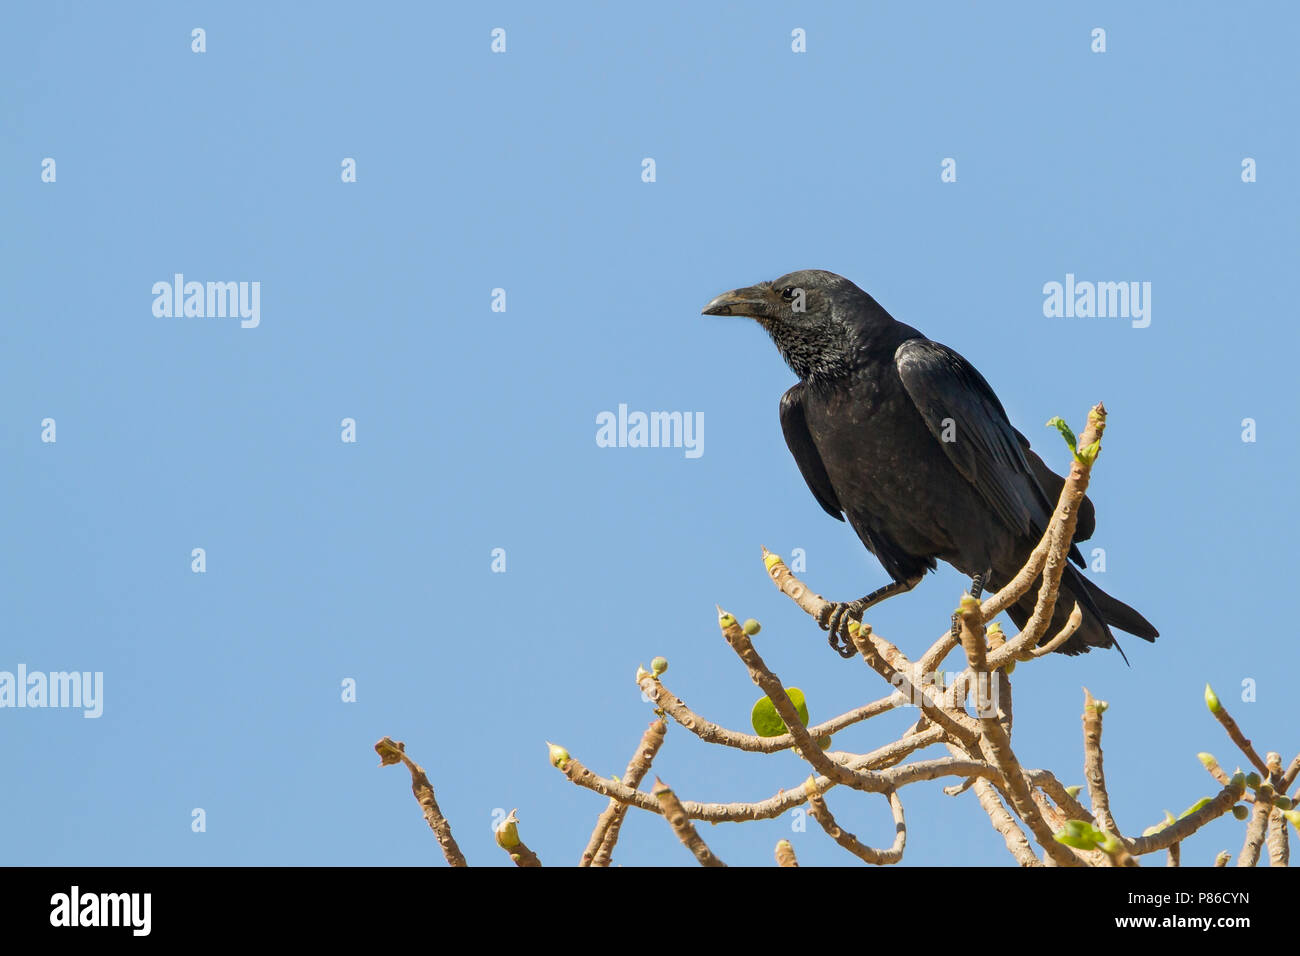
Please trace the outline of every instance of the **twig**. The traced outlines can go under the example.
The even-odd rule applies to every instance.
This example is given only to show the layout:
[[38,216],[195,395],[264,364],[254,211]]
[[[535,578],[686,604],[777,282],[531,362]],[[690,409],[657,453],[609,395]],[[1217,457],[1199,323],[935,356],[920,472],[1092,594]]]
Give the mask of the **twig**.
[[1267,801],[1262,799],[1255,802],[1242,849],[1238,857],[1237,867],[1253,867],[1257,865],[1263,843],[1272,807]]
[[1224,728],[1230,738],[1247,757],[1265,779],[1270,776],[1270,771],[1266,763],[1253,748],[1251,741],[1244,736],[1237,724],[1207,683],[1206,688],[1206,702],[1211,712]]
[[[612,798],[606,809],[601,813],[578,866],[608,866],[612,855],[612,850],[617,840],[626,811],[626,805]],[[635,789],[639,786],[664,740],[667,726],[663,718],[651,722],[643,736],[636,752],[629,762],[623,777],[624,784]]]
[[1282,813],[1274,809],[1269,818],[1267,834],[1267,844],[1269,851],[1270,867],[1289,867],[1289,838],[1286,819]]
[[808,796],[810,813],[828,835],[845,849],[865,862],[878,865],[889,865],[901,861],[906,842],[907,831],[902,804],[895,791],[889,791],[887,795],[891,807],[896,833],[894,842],[890,848],[881,850],[864,845],[851,833],[843,830],[834,819],[817,787],[814,779],[810,777],[804,788]]
[[691,823],[684,810],[681,803],[671,789],[656,777],[651,793],[659,803],[664,816],[680,840],[693,854],[703,867],[724,867],[724,863],[714,855]]
[[1077,630],[1082,622],[1082,612],[1077,602],[1076,602],[1066,623],[1057,634],[1046,643],[1039,647],[1035,648],[1030,652],[1032,657],[1043,657],[1053,652],[1067,641]]
[[[1017,601],[1020,595],[1002,602],[1004,592],[1023,583],[1023,576],[1035,562],[1039,550],[1046,546],[1042,562],[1042,578],[1032,615],[1020,634],[989,656],[988,667],[996,669],[1032,650],[1038,643],[1051,620],[1077,524],[1079,506],[1086,494],[1092,467],[1106,423],[1106,413],[1103,403],[1098,403],[1088,414],[1086,427],[1079,436],[1076,447],[1081,452],[1097,442],[1098,446],[1091,459],[1075,454],[1046,533],[1027,565],[1010,584],[987,602],[986,618]],[[1029,578],[1030,583],[1037,574],[1036,570]]]
[[989,816],[994,828],[1003,836],[1006,846],[1021,866],[1031,867],[1044,865],[1035,853],[1027,837],[1014,818],[1005,808],[999,797],[997,788],[986,779],[975,780],[975,791],[981,805]]
[[[891,643],[873,632],[870,626],[853,621],[849,626],[851,638],[866,662],[901,694],[904,700],[918,704],[927,717],[944,727],[947,732],[968,743],[974,742],[979,733],[964,714],[949,712],[936,703],[925,688],[916,686],[910,673],[915,669],[907,657]],[[764,563],[769,576],[780,590],[792,600],[816,621],[829,602],[809,589],[792,573],[779,556],[763,548]]]
[[[720,744],[744,751],[767,753],[779,752],[795,746],[794,737],[789,733],[771,737],[765,737],[729,730],[700,716],[663,685],[661,679],[646,674],[637,681],[641,691],[682,726],[706,742]],[[849,726],[893,710],[906,701],[901,694],[894,693],[817,725],[808,728],[809,735],[818,740],[829,736]]]
[[468,866],[465,858],[452,835],[450,825],[441,812],[435,798],[433,788],[424,770],[416,764],[405,754],[404,743],[385,736],[374,746],[381,759],[381,767],[402,762],[411,773],[413,792],[423,811],[426,821],[433,831],[448,863],[455,868]]
[[[1028,838],[1015,819],[1003,804],[997,788],[987,779],[978,778],[973,780],[976,796],[995,829],[1002,835],[1008,850],[1022,867],[1032,867],[1043,866],[1043,861],[1037,857]],[[956,756],[961,756],[962,752],[956,744],[948,743],[948,750]]]
[[[1053,861],[1060,866],[1078,866],[1080,861],[1071,849],[1056,841],[1033,800],[1005,730],[995,716],[984,716],[979,721],[982,735],[978,744],[985,757],[1000,770],[1012,807]],[[989,673],[986,662],[985,634],[980,602],[965,594],[957,612],[960,628],[960,640],[967,657],[968,665],[973,674]]]
[[1151,835],[1131,838],[1127,841],[1129,851],[1136,857],[1167,849],[1171,844],[1182,841],[1209,822],[1230,811],[1245,789],[1244,775],[1236,775],[1220,793],[1199,809],[1185,816]]
[[767,666],[734,616],[718,608],[720,628],[724,637],[746,666],[754,683],[765,693],[793,737],[802,757],[820,773],[840,784],[869,792],[880,792],[870,775],[855,771],[830,758],[810,735],[801,720],[781,681]]
[[1122,837],[1110,809],[1103,768],[1103,757],[1100,744],[1102,728],[1102,713],[1104,706],[1094,699],[1085,687],[1085,705],[1082,719],[1083,723],[1085,762],[1084,771],[1092,800],[1093,812],[1097,827],[1118,837]]
[[1037,786],[1050,796],[1067,818],[1081,820],[1095,825],[1095,821],[1091,813],[1076,800],[1050,771],[1042,770],[1030,770],[1025,773],[1031,785]]
[[777,862],[780,867],[791,868],[797,868],[799,865],[792,844],[787,840],[783,839],[777,842],[775,849],[775,857]]
[[1300,755],[1298,753],[1282,776],[1281,785],[1277,788],[1279,792],[1285,792],[1300,774]]
[[[867,779],[870,785],[868,792],[882,793],[914,783],[949,777],[984,777],[1001,784],[1001,773],[994,767],[978,759],[938,758],[914,762],[880,771],[858,771],[871,774]],[[773,819],[804,803],[806,798],[802,790],[797,787],[766,800],[750,803],[700,803],[683,800],[682,807],[690,819],[716,823]],[[626,786],[621,781],[599,776],[566,752],[566,756],[555,765],[576,785],[653,813],[662,813],[661,806],[649,795]],[[824,792],[834,786],[834,781],[824,777],[817,777],[818,789]],[[850,767],[860,766],[860,761],[850,761]]]

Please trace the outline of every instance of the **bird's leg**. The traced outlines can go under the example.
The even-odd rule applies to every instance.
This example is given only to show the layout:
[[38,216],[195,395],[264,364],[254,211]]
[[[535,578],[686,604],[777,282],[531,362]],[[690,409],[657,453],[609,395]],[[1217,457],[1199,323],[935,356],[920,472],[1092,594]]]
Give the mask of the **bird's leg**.
[[830,645],[841,657],[848,658],[855,656],[856,651],[849,634],[848,625],[850,620],[856,620],[860,623],[864,612],[871,607],[894,595],[908,591],[915,587],[921,579],[920,575],[900,581],[894,581],[853,602],[830,602],[817,617],[819,626],[829,631],[828,638]]
[[[969,592],[972,598],[978,600],[992,575],[990,570],[973,576]],[[960,639],[960,615],[955,612],[952,618],[952,638],[959,643]]]

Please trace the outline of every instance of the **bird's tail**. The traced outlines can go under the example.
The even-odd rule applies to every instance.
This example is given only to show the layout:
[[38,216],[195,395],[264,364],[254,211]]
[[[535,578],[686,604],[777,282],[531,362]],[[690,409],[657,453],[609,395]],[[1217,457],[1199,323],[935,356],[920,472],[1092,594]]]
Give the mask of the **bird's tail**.
[[[1084,619],[1073,635],[1057,651],[1069,655],[1085,653],[1094,647],[1119,647],[1108,624],[1148,641],[1155,641],[1159,632],[1136,610],[1111,596],[1083,576],[1077,568],[1067,564],[1062,580],[1052,620],[1039,643],[1046,643],[1067,624],[1075,602],[1079,603]],[[1037,588],[1033,588],[1015,605],[1007,609],[1007,613],[1019,628],[1023,628],[1031,617],[1037,596]]]

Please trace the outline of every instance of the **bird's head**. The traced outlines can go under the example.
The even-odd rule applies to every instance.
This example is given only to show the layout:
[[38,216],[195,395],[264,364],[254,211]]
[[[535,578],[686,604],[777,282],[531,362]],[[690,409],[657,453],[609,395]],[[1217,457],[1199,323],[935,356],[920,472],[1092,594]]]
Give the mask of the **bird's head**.
[[888,318],[870,296],[845,277],[821,270],[800,270],[770,281],[724,293],[708,303],[702,311],[704,315],[749,317],[755,319],[770,335],[787,363],[800,378],[806,380],[828,377],[848,367],[853,349],[861,341],[864,321],[878,313]]

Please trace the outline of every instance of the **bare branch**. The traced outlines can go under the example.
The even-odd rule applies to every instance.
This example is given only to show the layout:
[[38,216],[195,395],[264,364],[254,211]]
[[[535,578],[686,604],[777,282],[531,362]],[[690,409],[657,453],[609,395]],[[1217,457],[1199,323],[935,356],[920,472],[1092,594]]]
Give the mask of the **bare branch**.
[[1257,865],[1264,840],[1270,814],[1272,810],[1271,804],[1264,800],[1257,800],[1254,805],[1243,846],[1238,858],[1237,867],[1253,867]]
[[695,829],[684,811],[681,803],[671,789],[657,778],[651,792],[661,806],[663,814],[680,840],[693,854],[703,867],[722,867],[726,865],[715,856]]
[[[779,752],[795,746],[794,737],[789,733],[771,737],[765,737],[729,730],[702,717],[690,709],[684,702],[665,687],[660,679],[646,674],[638,682],[641,691],[682,726],[706,742],[720,744],[744,751],[767,753]],[[822,723],[808,728],[809,735],[818,740],[831,735],[847,727],[895,709],[904,702],[903,696],[897,693],[879,699]]]
[[1229,812],[1240,797],[1245,788],[1244,775],[1236,775],[1221,792],[1199,809],[1150,835],[1131,838],[1126,842],[1129,850],[1135,857],[1167,849],[1171,844],[1182,841],[1209,822]]
[[[612,855],[612,850],[617,840],[626,811],[626,805],[612,798],[599,818],[578,866],[608,866]],[[651,722],[641,740],[639,747],[627,766],[623,779],[625,785],[634,789],[639,786],[664,740],[667,725],[664,720],[658,719]]]
[[1234,720],[1207,683],[1205,693],[1207,705],[1211,712],[1224,728],[1230,738],[1264,777],[1269,777],[1270,771],[1266,763],[1254,749],[1250,740],[1246,738]]
[[[988,666],[996,670],[1025,653],[1030,653],[1038,643],[1052,617],[1062,577],[1077,524],[1078,508],[1086,493],[1095,453],[1091,459],[1076,453],[1045,536],[1036,549],[1030,563],[1004,588],[981,608],[983,620],[1013,604],[1029,588],[1023,579],[1034,563],[1039,550],[1046,544],[1042,567],[1043,571],[1034,611],[1019,635],[989,656]],[[1088,414],[1087,425],[1078,438],[1077,448],[1082,451],[1096,443],[1098,447],[1106,425],[1106,410],[1099,402]],[[1008,592],[1022,584],[1024,588],[1012,598]],[[1036,570],[1028,576],[1030,584],[1037,574]]]
[[839,827],[817,787],[814,778],[810,777],[805,786],[805,791],[808,795],[810,813],[828,835],[844,848],[867,863],[881,865],[895,864],[901,861],[906,842],[906,826],[902,804],[895,790],[887,793],[893,816],[896,833],[894,842],[890,848],[882,850],[869,847],[863,844],[852,834]]
[[1104,775],[1102,750],[1100,744],[1102,728],[1102,712],[1105,706],[1094,699],[1088,690],[1084,687],[1085,701],[1083,720],[1085,762],[1084,770],[1093,804],[1093,814],[1097,827],[1118,837],[1122,836],[1111,813]]
[[395,741],[386,736],[374,745],[381,758],[381,766],[393,765],[400,762],[406,765],[411,775],[413,792],[423,811],[426,821],[433,831],[448,863],[454,867],[464,867],[468,864],[452,835],[450,825],[443,816],[435,799],[433,788],[424,770],[413,762],[405,753],[403,742]]
[[[1078,866],[1080,859],[1071,849],[1056,841],[1033,800],[1007,735],[996,716],[982,716],[979,721],[982,733],[980,747],[984,755],[1001,772],[1008,797],[1018,816],[1024,821],[1039,844],[1058,866]],[[979,601],[965,594],[957,614],[960,628],[960,638],[972,674],[988,674],[983,620]],[[977,702],[977,712],[990,710],[986,702]]]

